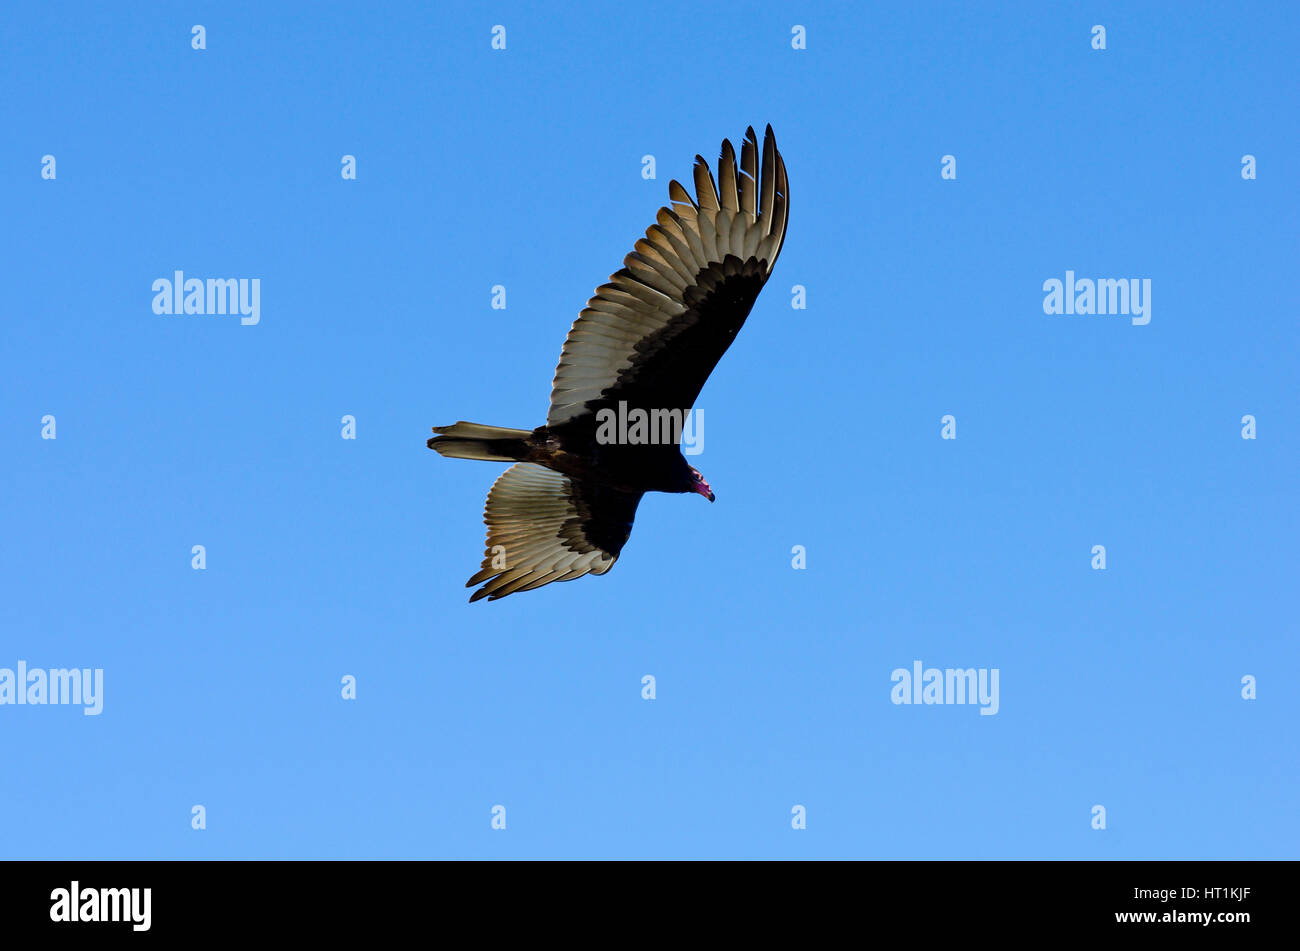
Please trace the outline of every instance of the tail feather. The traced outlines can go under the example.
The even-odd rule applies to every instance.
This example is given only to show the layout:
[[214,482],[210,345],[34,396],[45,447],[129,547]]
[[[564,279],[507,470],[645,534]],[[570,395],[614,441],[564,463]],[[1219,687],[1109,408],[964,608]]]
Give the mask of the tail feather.
[[494,461],[520,461],[526,458],[529,450],[527,440],[533,433],[528,430],[492,426],[462,421],[452,425],[432,428],[438,435],[429,439],[426,445],[446,457]]

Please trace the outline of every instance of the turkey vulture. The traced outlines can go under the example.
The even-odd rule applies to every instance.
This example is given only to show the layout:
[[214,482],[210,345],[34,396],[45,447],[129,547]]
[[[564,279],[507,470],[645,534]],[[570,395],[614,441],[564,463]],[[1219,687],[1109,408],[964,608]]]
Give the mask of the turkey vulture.
[[694,167],[696,201],[676,179],[669,184],[670,207],[664,207],[619,271],[597,289],[568,332],[556,372],[546,424],[530,431],[462,422],[435,428],[427,446],[448,457],[516,463],[496,480],[486,501],[487,549],[482,565],[465,586],[483,585],[469,599],[495,599],[555,582],[609,571],[629,537],[638,503],[645,492],[696,493],[715,500],[710,486],[680,452],[680,425],[711,372],[744,323],[781,250],[788,218],[788,186],[785,166],[769,124],[760,153],[753,127],[747,130],[738,165],[732,143],[723,140],[716,184],[705,160],[697,154]]

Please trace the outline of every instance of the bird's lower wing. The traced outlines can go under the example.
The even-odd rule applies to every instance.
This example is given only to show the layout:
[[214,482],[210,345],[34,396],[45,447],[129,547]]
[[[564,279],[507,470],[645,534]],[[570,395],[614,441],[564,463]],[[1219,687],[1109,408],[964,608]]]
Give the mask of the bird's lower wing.
[[495,600],[519,591],[530,590],[554,582],[571,580],[587,574],[603,574],[612,567],[629,535],[641,493],[627,493],[568,476],[534,464],[522,463],[512,466],[492,485],[483,516],[488,529],[485,555],[481,569],[467,581],[466,587],[483,584],[470,598],[471,603],[484,597]]

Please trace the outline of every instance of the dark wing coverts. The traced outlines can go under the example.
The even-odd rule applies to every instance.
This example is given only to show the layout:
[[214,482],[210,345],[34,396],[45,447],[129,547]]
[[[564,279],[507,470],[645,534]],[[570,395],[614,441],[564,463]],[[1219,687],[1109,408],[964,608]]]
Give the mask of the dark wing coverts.
[[567,476],[535,464],[519,463],[504,472],[491,488],[483,517],[488,528],[485,556],[481,570],[468,580],[466,587],[487,582],[471,596],[471,602],[486,596],[492,600],[557,581],[570,580],[588,574],[603,574],[613,566],[630,533],[641,493],[626,493]]
[[752,127],[747,131],[738,168],[732,143],[723,141],[716,185],[705,160],[697,155],[694,173],[698,204],[676,180],[670,183],[671,208],[660,208],[656,220],[608,283],[599,287],[568,333],[555,377],[547,426],[595,426],[594,412],[626,400],[629,408],[689,410],[707,378],[740,329],[779,256],[788,220],[788,185],[783,161],[770,126],[765,131],[760,171],[758,143]]

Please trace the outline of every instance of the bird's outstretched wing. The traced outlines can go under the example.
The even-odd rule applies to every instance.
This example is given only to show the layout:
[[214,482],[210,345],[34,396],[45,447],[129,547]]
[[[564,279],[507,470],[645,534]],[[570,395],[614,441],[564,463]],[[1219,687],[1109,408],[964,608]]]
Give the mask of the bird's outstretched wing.
[[689,411],[710,373],[744,323],[781,250],[788,219],[788,181],[770,124],[765,131],[760,168],[758,143],[752,127],[743,141],[739,166],[731,142],[723,141],[716,185],[705,160],[697,155],[694,170],[696,201],[675,179],[669,186],[672,208],[665,207],[610,282],[599,287],[568,333],[555,376],[547,426],[594,424],[587,417],[625,401],[629,409]]
[[641,493],[629,493],[568,476],[534,464],[520,462],[499,476],[489,493],[483,518],[488,528],[483,568],[467,581],[467,588],[485,582],[470,598],[471,603],[484,597],[495,600],[513,593],[591,574],[603,574],[613,566],[630,534]]

